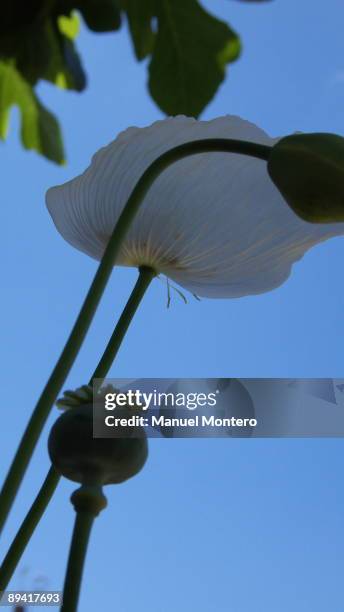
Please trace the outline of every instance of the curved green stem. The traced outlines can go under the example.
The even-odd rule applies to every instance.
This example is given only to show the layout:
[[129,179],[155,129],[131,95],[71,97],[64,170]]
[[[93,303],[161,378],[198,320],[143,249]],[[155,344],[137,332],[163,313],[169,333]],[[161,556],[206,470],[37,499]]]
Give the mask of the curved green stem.
[[48,417],[51,408],[72,366],[88,330],[111,273],[125,237],[141,203],[155,180],[168,166],[188,156],[208,152],[221,152],[236,153],[250,156],[267,161],[270,155],[271,147],[263,145],[239,140],[225,139],[205,139],[184,144],[167,151],[151,164],[141,177],[133,190],[118,220],[75,324],[58,361],[42,393],[34,410],[24,433],[0,494],[0,533],[6,520],[41,432]]
[[143,297],[147,289],[156,273],[152,268],[146,267],[141,267],[139,271],[139,277],[131,295],[124,309],[113,333],[99,363],[94,372],[90,382],[92,385],[92,380],[98,378],[104,378],[109,370],[117,354],[125,335]]
[[29,540],[52,496],[56,488],[60,478],[54,467],[51,467],[41,488],[31,507],[14,539],[0,568],[0,591],[6,590],[8,584],[24,551]]
[[[41,488],[12,543],[0,568],[0,591],[6,590],[19,561],[38,523],[47,507],[60,479],[59,475],[53,467],[51,467]],[[90,379],[89,384],[96,378],[104,378],[107,374],[116,356],[122,342],[131,322],[146,291],[155,275],[155,271],[147,267],[141,267],[139,271],[139,276],[132,292],[111,337],[99,362]]]

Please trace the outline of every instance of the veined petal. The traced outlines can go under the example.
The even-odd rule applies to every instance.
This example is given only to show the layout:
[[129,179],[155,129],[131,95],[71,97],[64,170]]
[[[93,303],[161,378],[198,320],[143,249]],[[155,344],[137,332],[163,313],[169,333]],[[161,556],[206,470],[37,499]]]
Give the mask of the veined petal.
[[[117,263],[126,266],[151,266],[183,287],[201,296],[217,298],[236,297],[268,291],[282,284],[289,276],[292,264],[303,256],[310,247],[330,237],[344,233],[344,223],[315,225],[302,220],[290,210],[268,176],[266,165],[263,161],[241,155],[224,153],[206,153],[191,156],[175,163],[162,173],[152,186],[140,208],[124,241]],[[100,259],[120,214],[138,180],[149,165],[164,152],[182,143],[205,138],[229,138],[246,140],[264,144],[273,144],[274,140],[256,126],[237,117],[228,116],[209,121],[200,121],[185,117],[168,118],[145,128],[129,128],[94,156],[88,169],[81,175],[63,185],[50,189],[47,194],[47,205],[58,230],[68,242],[96,259]]]

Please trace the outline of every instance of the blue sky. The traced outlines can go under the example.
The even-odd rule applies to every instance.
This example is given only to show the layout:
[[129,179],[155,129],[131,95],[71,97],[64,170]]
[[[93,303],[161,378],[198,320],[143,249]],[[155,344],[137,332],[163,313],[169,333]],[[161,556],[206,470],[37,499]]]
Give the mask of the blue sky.
[[[141,475],[125,485],[107,490],[109,507],[97,521],[90,547],[80,608],[86,612],[109,608],[123,612],[221,611],[254,612],[341,612],[343,605],[341,588],[344,558],[342,464],[342,440],[151,440],[149,462]],[[96,36],[82,29],[79,44],[89,76],[89,89],[81,95],[57,91],[46,85],[40,87],[42,97],[62,121],[69,164],[62,169],[20,148],[17,137],[18,119],[14,111],[10,140],[0,148],[3,202],[1,209],[2,247],[5,262],[2,269],[3,418],[1,432],[1,473],[5,474],[17,440],[64,343],[96,268],[96,263],[64,242],[54,227],[43,203],[46,188],[71,178],[88,166],[91,155],[129,125],[144,126],[163,116],[147,95],[145,65],[135,63],[127,32]],[[110,373],[117,377],[343,377],[343,318],[344,292],[342,278],[344,238],[336,238],[313,249],[294,268],[288,283],[268,294],[236,300],[190,300],[187,306],[176,297],[168,311],[164,284],[154,281]],[[344,135],[344,46],[342,32],[344,9],[341,0],[272,2],[259,6],[224,0],[208,0],[202,4],[227,21],[243,36],[243,58],[230,68],[225,83],[202,117],[206,119],[230,113],[254,121],[274,137],[296,131],[330,131]],[[45,575],[51,588],[61,587],[74,512],[67,500],[74,485],[64,481],[29,546],[12,585],[29,589],[38,575]],[[67,386],[74,387],[87,382],[136,277],[134,270],[116,269]],[[48,469],[46,438],[48,427],[33,460],[0,549],[3,554]]]

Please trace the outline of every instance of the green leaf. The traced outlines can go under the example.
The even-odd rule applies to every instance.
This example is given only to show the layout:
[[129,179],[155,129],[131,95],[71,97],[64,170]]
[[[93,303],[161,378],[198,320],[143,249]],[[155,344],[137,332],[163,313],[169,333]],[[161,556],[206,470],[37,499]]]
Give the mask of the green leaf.
[[104,32],[118,30],[121,25],[121,18],[117,0],[78,0],[80,1],[75,3],[75,7],[80,11],[88,27],[95,32]]
[[81,92],[85,89],[87,81],[80,57],[72,40],[64,39],[61,42],[62,61],[61,70],[57,70],[55,80],[56,85],[62,88],[71,89]]
[[47,70],[40,77],[52,82],[63,89],[70,89],[78,91],[83,91],[86,86],[86,76],[78,53],[74,44],[74,40],[78,35],[80,27],[80,21],[75,12],[68,15],[60,15],[56,20],[56,24],[52,24],[48,23],[45,27],[49,28],[50,36],[50,60]]
[[80,28],[80,24],[79,19],[75,12],[68,16],[66,15],[60,15],[57,19],[58,28],[61,34],[70,39],[70,40],[74,40],[78,36]]
[[45,79],[61,87],[81,91],[85,88],[86,80],[84,71],[73,41],[78,32],[79,26],[79,19],[75,13],[69,16],[63,15],[55,19],[51,18],[28,27],[22,32],[0,37],[0,58],[13,61],[17,69],[33,87],[41,79]]
[[51,34],[45,23],[40,23],[29,26],[23,30],[2,36],[0,40],[0,57],[10,60],[14,60],[17,68],[32,85],[36,83],[49,64],[51,40]]
[[122,0],[122,6],[127,14],[130,31],[134,46],[136,56],[139,61],[151,54],[153,50],[155,39],[155,34],[152,28],[152,20],[156,13],[156,4],[155,0],[148,0],[144,1],[140,0]]
[[158,30],[151,63],[149,69],[149,88],[152,96],[161,109],[168,115],[184,114],[197,117],[211,100],[225,76],[226,64],[237,59],[241,50],[239,36],[225,24],[208,13],[194,0],[160,0],[157,4]]
[[43,106],[35,94],[31,86],[18,71],[12,63],[8,62],[0,61],[0,138],[4,140],[8,134],[10,111],[12,106],[19,107],[21,114],[21,137],[23,145],[26,149],[32,149],[41,154],[52,161],[60,164],[64,163],[64,154],[62,140],[59,126],[57,121],[53,115]]
[[45,10],[45,5],[47,5],[47,0],[31,0],[28,2],[24,2],[21,0],[2,0],[1,5],[0,36],[7,35],[11,32],[17,31],[20,29],[25,30],[25,28],[37,21]]
[[67,18],[62,21],[60,16],[58,23],[58,28],[49,25],[50,29],[51,42],[50,47],[50,61],[48,67],[41,75],[41,77],[51,82],[64,89],[72,89],[80,92],[84,90],[86,86],[86,76],[78,53],[75,47],[73,39],[77,34],[79,24],[79,20],[74,18],[73,22]]

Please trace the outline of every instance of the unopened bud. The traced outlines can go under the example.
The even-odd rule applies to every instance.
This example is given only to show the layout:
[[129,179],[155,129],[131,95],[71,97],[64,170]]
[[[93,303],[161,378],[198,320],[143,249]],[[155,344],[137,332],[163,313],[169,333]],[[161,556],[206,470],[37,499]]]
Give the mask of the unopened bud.
[[319,133],[312,134],[296,134],[283,138],[272,148],[268,164],[268,171],[272,180],[288,204],[297,215],[307,221],[317,223],[325,223],[344,222],[344,138],[335,134]]

